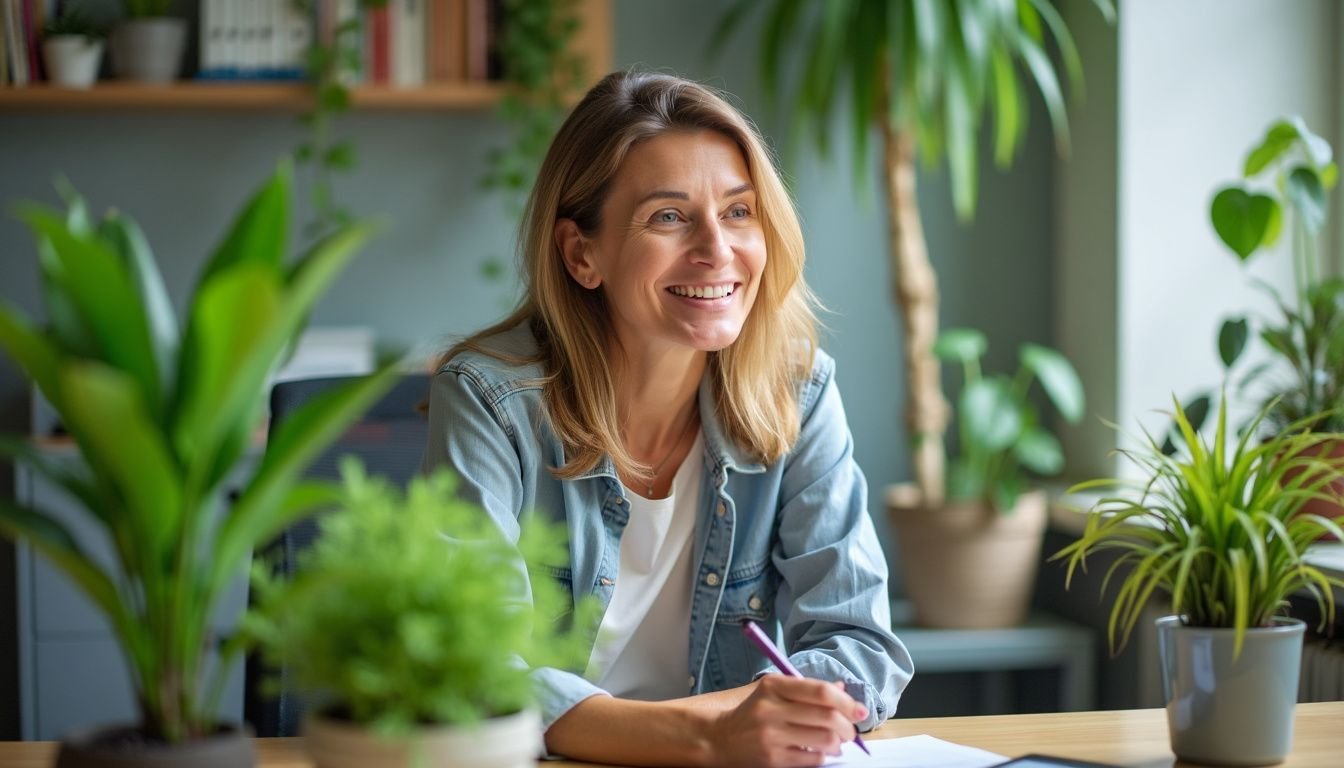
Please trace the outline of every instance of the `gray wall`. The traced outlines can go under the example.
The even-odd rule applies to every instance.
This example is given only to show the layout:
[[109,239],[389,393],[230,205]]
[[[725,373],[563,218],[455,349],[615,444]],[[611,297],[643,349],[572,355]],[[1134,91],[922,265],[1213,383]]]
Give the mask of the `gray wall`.
[[[315,323],[372,325],[383,339],[404,346],[426,345],[479,327],[501,314],[512,296],[510,286],[481,279],[481,263],[489,257],[510,258],[515,222],[506,218],[500,202],[477,189],[486,150],[495,145],[496,122],[485,113],[353,113],[344,125],[360,149],[361,167],[339,183],[338,193],[356,212],[385,215],[393,223],[357,261],[315,312]],[[756,76],[754,33],[746,32],[712,66],[702,54],[720,5],[712,0],[682,3],[674,14],[658,0],[618,0],[614,25],[616,65],[658,68],[711,82],[733,94],[783,154],[798,158],[785,168],[798,202],[809,247],[808,280],[829,308],[825,346],[839,361],[838,381],[849,412],[858,457],[876,500],[886,484],[908,477],[906,440],[899,416],[902,391],[897,317],[891,305],[885,251],[885,213],[875,179],[866,180],[863,194],[852,178],[845,131],[830,162],[822,161],[806,143],[788,154],[787,121],[767,113]],[[181,304],[200,264],[240,202],[302,134],[292,115],[262,112],[46,113],[0,111],[0,204],[22,199],[55,200],[50,181],[57,171],[66,174],[98,210],[114,205],[139,220],[152,241],[175,300]],[[1024,153],[1011,174],[985,168],[977,224],[963,227],[953,218],[945,173],[922,173],[920,195],[932,255],[940,275],[945,323],[982,326],[991,333],[991,364],[1011,365],[1020,340],[1052,341],[1051,266],[1052,148],[1042,111],[1035,107]],[[37,313],[36,271],[30,238],[11,217],[0,219],[0,298]],[[0,739],[16,734],[12,596],[5,588],[13,570],[0,554]],[[26,387],[9,361],[0,357],[0,430],[23,429],[27,420]],[[887,535],[880,505],[873,505],[881,535]]]

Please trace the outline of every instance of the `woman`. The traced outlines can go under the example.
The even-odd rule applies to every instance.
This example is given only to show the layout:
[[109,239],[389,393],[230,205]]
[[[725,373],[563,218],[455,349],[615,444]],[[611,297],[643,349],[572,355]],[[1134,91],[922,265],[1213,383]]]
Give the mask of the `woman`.
[[[577,759],[645,765],[819,765],[860,729],[869,730],[890,716],[913,670],[908,654],[890,630],[885,561],[867,512],[865,480],[855,462],[830,359],[817,350],[811,296],[802,278],[803,240],[794,210],[757,132],[727,101],[701,85],[667,75],[614,73],[593,87],[560,129],[539,172],[520,236],[527,291],[518,311],[449,351],[432,387],[427,470],[447,463],[462,477],[463,495],[484,507],[515,540],[522,510],[537,509],[568,524],[572,568],[555,573],[579,596],[594,595],[606,607],[585,672],[536,669],[548,751]],[[738,626],[749,619],[782,636],[791,662],[807,679],[785,678],[750,645]]]

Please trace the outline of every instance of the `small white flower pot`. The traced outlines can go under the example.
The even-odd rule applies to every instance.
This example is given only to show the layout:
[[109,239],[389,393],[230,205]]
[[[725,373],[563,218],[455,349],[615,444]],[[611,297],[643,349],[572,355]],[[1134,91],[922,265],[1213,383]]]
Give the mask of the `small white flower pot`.
[[508,768],[534,768],[543,748],[541,721],[536,710],[525,710],[517,714],[461,726],[423,726],[406,739],[390,740],[379,736],[363,726],[312,715],[305,717],[302,729],[305,748],[317,768]]
[[50,83],[57,87],[87,89],[96,81],[104,45],[102,40],[81,35],[59,35],[45,39],[42,44],[43,58]]

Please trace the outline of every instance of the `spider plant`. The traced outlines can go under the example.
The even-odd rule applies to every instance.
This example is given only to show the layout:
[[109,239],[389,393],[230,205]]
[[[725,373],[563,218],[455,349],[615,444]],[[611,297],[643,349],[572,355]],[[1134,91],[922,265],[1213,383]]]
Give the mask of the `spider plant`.
[[225,479],[235,472],[264,413],[268,378],[291,349],[314,304],[372,231],[367,222],[344,226],[287,266],[291,172],[283,164],[244,208],[203,270],[181,328],[148,244],[135,222],[114,212],[95,224],[78,194],[67,192],[67,211],[24,205],[18,213],[35,235],[48,323],[39,328],[12,307],[0,307],[0,344],[55,408],[77,449],[79,462],[58,461],[19,438],[0,440],[0,452],[22,460],[77,500],[90,525],[111,544],[115,562],[107,568],[55,513],[0,501],[0,532],[23,538],[60,569],[106,615],[129,665],[145,737],[175,743],[207,735],[214,729],[214,705],[228,664],[222,658],[211,681],[205,676],[211,611],[231,582],[246,572],[252,548],[332,498],[328,487],[300,480],[301,472],[391,383],[395,365],[315,399],[277,430],[235,503],[225,503]]
[[1071,490],[1110,489],[1116,492],[1093,505],[1083,535],[1051,558],[1067,558],[1066,586],[1089,556],[1106,550],[1120,553],[1105,575],[1101,590],[1104,595],[1111,578],[1124,571],[1107,626],[1112,651],[1122,649],[1149,601],[1160,590],[1170,596],[1172,609],[1189,626],[1235,629],[1234,652],[1239,654],[1247,629],[1269,626],[1274,616],[1287,607],[1287,597],[1302,589],[1313,596],[1321,609],[1323,626],[1334,620],[1333,586],[1344,586],[1344,581],[1305,562],[1306,549],[1326,531],[1339,537],[1344,517],[1333,519],[1301,511],[1305,502],[1331,496],[1330,483],[1344,468],[1316,453],[1323,436],[1308,431],[1309,418],[1263,441],[1255,438],[1256,428],[1274,406],[1272,402],[1261,409],[1252,426],[1238,435],[1228,429],[1226,398],[1220,399],[1215,432],[1210,440],[1195,430],[1179,402],[1173,399],[1180,440],[1176,454],[1168,455],[1146,430],[1140,449],[1119,451],[1147,475],[1142,480],[1100,479],[1081,483]]

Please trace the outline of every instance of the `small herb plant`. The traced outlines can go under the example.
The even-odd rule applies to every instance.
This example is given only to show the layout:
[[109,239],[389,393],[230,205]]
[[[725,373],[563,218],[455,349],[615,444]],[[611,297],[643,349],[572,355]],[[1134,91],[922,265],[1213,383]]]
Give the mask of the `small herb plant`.
[[280,581],[262,564],[254,565],[255,608],[246,623],[268,657],[292,670],[297,686],[315,694],[325,714],[368,725],[388,735],[404,734],[417,724],[465,723],[520,711],[533,701],[528,665],[576,667],[589,650],[583,633],[568,630],[595,622],[594,606],[581,603],[578,614],[569,614],[570,598],[545,568],[568,560],[564,528],[532,516],[524,521],[518,546],[511,544],[481,510],[456,498],[454,477],[447,471],[413,479],[405,495],[382,479],[367,476],[357,461],[348,458],[342,466],[343,483],[337,508],[320,519],[321,537],[301,557],[293,579]]
[[1168,455],[1147,432],[1141,449],[1119,451],[1144,472],[1138,480],[1100,479],[1079,484],[1070,490],[1111,489],[1090,511],[1085,531],[1078,540],[1057,552],[1051,559],[1068,559],[1066,585],[1088,557],[1102,551],[1120,551],[1103,580],[1103,594],[1113,575],[1123,573],[1107,627],[1112,651],[1122,649],[1150,598],[1160,591],[1170,595],[1173,611],[1191,626],[1235,629],[1238,654],[1247,628],[1268,626],[1295,592],[1305,589],[1320,605],[1323,627],[1334,621],[1333,586],[1344,586],[1344,579],[1325,573],[1303,560],[1308,546],[1326,532],[1340,536],[1343,521],[1300,512],[1309,499],[1333,498],[1329,483],[1343,468],[1315,454],[1321,438],[1300,421],[1260,442],[1251,437],[1274,404],[1263,407],[1254,423],[1234,441],[1227,424],[1227,405],[1224,397],[1218,406],[1216,432],[1210,442],[1196,431],[1178,401],[1174,418],[1181,438],[1176,455]]
[[[1314,432],[1344,432],[1344,279],[1327,277],[1317,242],[1326,223],[1329,191],[1337,184],[1338,172],[1329,143],[1312,133],[1299,117],[1276,121],[1248,154],[1243,167],[1244,181],[1224,187],[1214,197],[1209,214],[1218,237],[1243,264],[1272,249],[1286,226],[1289,230],[1294,289],[1287,298],[1267,283],[1256,284],[1272,297],[1278,316],[1264,318],[1230,317],[1221,324],[1217,344],[1226,377],[1236,382],[1235,395],[1245,395],[1261,405],[1273,402],[1261,426],[1267,431],[1274,431],[1316,415],[1306,423]],[[1203,392],[1184,407],[1196,430],[1201,428],[1211,407],[1212,392]],[[1270,360],[1253,366],[1240,366],[1253,334],[1263,342]],[[1253,179],[1270,177],[1269,187],[1250,185]],[[1165,450],[1174,450],[1170,439]]]
[[1026,489],[1026,470],[1042,475],[1054,475],[1062,469],[1065,459],[1058,439],[1046,429],[1028,395],[1033,381],[1038,381],[1049,400],[1067,421],[1077,424],[1085,410],[1083,387],[1072,365],[1057,351],[1035,344],[1024,344],[1019,351],[1019,369],[1011,379],[1005,375],[983,375],[980,362],[987,349],[986,335],[973,329],[947,329],[941,333],[932,350],[940,360],[961,363],[965,383],[955,410],[961,455],[954,458],[948,477],[947,495],[952,498],[981,498],[1005,512],[1011,510],[1018,496]]
[[101,39],[106,35],[103,28],[92,20],[80,6],[68,3],[64,8],[61,13],[45,24],[43,30],[43,38],[49,38],[63,36],[78,36],[90,39]]

